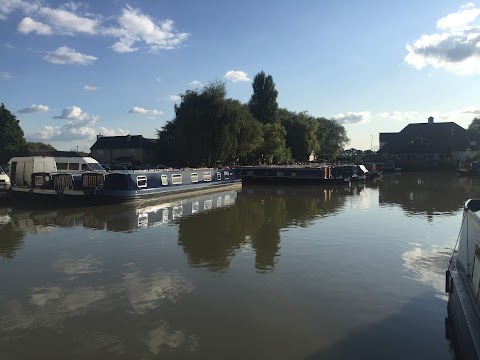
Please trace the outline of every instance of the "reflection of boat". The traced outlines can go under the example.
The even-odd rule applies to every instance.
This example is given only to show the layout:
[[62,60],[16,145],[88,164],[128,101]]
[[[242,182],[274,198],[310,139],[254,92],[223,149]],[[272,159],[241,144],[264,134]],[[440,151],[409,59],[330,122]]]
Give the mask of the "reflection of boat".
[[229,206],[235,203],[237,191],[231,190],[207,194],[200,196],[175,200],[168,202],[157,203],[151,202],[140,204],[127,204],[112,206],[89,207],[72,209],[42,210],[29,210],[27,211],[14,209],[8,214],[17,229],[34,233],[54,230],[58,227],[68,227],[83,226],[88,228],[103,229],[114,231],[128,231],[136,228],[153,227],[168,223],[175,220],[212,209]]
[[453,255],[446,273],[446,291],[449,295],[447,310],[449,315],[446,322],[447,329],[446,334],[455,352],[456,358],[463,359],[480,359],[480,234],[480,219],[477,213],[480,209],[480,199],[473,199],[465,202],[462,224],[458,240],[458,248]]
[[460,163],[457,169],[457,174],[460,176],[479,176],[480,174],[480,162],[476,161],[471,161],[464,163]]

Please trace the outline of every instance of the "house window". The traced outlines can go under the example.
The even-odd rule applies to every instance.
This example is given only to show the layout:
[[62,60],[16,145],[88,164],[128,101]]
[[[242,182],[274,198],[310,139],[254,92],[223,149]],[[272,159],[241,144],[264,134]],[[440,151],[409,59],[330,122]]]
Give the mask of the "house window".
[[162,174],[161,177],[161,182],[163,186],[169,185],[168,184],[168,178],[166,174]]
[[192,173],[191,176],[191,182],[193,183],[197,183],[198,181],[198,174],[196,173]]
[[182,184],[182,175],[180,174],[172,174],[171,178],[172,182],[173,185]]
[[97,154],[103,156],[104,154],[104,150],[103,149],[99,149],[98,151],[97,149]]
[[211,173],[209,172],[204,172],[203,174],[203,178],[205,182],[207,182],[211,181]]
[[147,177],[145,176],[137,176],[137,186],[140,188],[146,188],[147,186]]
[[135,150],[137,149],[133,148],[129,148],[128,150],[128,154],[131,155],[135,155]]

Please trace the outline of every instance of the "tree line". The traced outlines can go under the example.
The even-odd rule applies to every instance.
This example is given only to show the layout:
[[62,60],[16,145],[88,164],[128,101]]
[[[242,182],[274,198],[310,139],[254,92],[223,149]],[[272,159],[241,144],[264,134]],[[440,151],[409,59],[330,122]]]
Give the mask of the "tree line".
[[321,117],[314,117],[305,112],[295,112],[279,108],[277,101],[278,94],[272,76],[261,71],[254,78],[252,84],[253,92],[247,104],[243,104],[237,100],[227,98],[226,86],[224,82],[216,81],[199,90],[189,90],[182,94],[180,104],[175,105],[175,117],[157,131],[158,141],[158,157],[163,163],[184,166],[211,166],[217,163],[249,165],[261,163],[274,164],[279,163],[306,162],[312,153],[323,160],[332,160],[342,153],[349,140],[344,127],[334,121]]

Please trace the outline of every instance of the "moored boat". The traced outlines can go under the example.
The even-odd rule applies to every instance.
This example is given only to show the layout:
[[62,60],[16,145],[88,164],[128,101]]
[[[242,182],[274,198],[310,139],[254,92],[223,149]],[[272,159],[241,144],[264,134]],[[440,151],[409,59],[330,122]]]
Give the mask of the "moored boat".
[[480,206],[480,199],[470,199],[465,203],[461,228],[458,238],[458,243],[450,261],[446,274],[446,291],[448,295],[446,326],[446,334],[455,352],[455,359],[480,359],[480,220],[479,216]]
[[247,184],[270,184],[293,185],[323,185],[327,184],[332,185],[344,185],[350,183],[351,172],[351,168],[339,166],[327,165],[314,167],[306,166],[282,166],[274,165],[270,166],[264,165],[259,166],[247,166],[237,168],[239,178]]

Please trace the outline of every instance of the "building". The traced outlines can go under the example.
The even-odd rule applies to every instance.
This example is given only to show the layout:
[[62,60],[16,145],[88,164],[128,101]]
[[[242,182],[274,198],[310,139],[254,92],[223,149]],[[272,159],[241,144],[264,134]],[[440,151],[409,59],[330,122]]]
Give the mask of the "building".
[[97,139],[94,145],[90,148],[92,157],[96,159],[99,163],[106,164],[118,164],[122,163],[141,164],[154,164],[156,157],[156,139],[149,139],[145,138],[141,135],[111,136],[107,136],[97,135]]
[[447,167],[455,167],[460,162],[464,162],[468,157],[470,152],[475,151],[477,146],[475,141],[471,141],[471,137],[468,131],[460,126],[453,122],[449,122],[435,123],[433,117],[429,117],[427,123],[417,123],[407,125],[403,130],[398,133],[380,133],[379,138],[380,147],[377,153],[385,159],[389,159],[394,160],[399,167],[406,168]]

